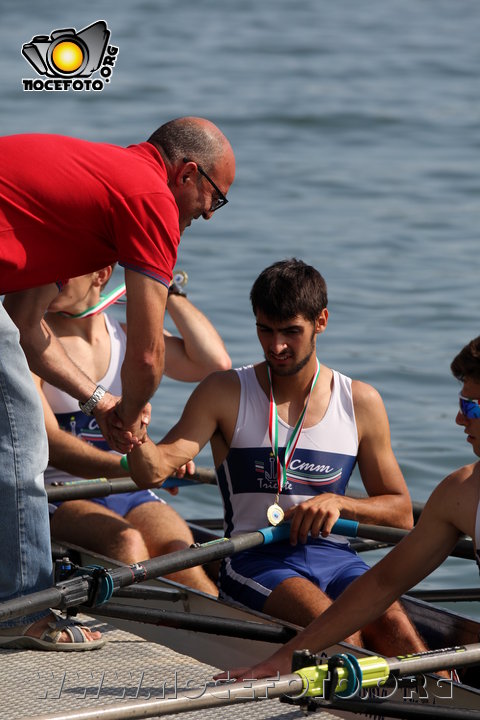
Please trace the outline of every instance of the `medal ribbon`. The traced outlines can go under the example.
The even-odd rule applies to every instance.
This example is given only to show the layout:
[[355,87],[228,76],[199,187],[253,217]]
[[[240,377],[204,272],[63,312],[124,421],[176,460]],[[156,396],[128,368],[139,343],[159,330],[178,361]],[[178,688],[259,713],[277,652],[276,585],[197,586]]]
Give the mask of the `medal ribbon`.
[[270,388],[269,413],[269,434],[271,446],[277,462],[277,469],[278,497],[286,483],[287,479],[287,469],[294,453],[302,430],[309,401],[320,372],[320,365],[317,358],[317,368],[303,409],[285,448],[285,460],[283,466],[279,457],[278,450],[278,412],[274,397],[270,369],[267,363],[267,371]]
[[117,302],[121,296],[125,294],[126,288],[125,284],[123,283],[105,295],[101,294],[99,302],[83,311],[77,314],[74,314],[66,312],[59,312],[58,314],[68,318],[79,319],[89,317],[101,312],[111,305]]

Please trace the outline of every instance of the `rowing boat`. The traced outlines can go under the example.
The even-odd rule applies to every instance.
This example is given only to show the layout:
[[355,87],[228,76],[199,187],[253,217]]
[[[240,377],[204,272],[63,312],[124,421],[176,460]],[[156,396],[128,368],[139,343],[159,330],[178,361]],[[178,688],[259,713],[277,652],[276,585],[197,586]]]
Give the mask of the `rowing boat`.
[[[271,655],[275,648],[274,642],[284,642],[299,629],[294,625],[232,603],[228,603],[164,578],[156,578],[131,588],[121,588],[106,605],[88,608],[88,613],[96,618],[108,619],[117,627],[133,633],[151,642],[155,642],[216,668],[226,669],[243,666],[251,666]],[[431,650],[475,643],[480,640],[480,623],[445,609],[440,609],[420,600],[404,597],[403,602],[410,617]],[[463,684],[442,682],[433,676],[418,677],[408,688],[375,688],[375,694],[416,703],[431,703],[480,710],[480,682],[470,667],[463,679]],[[67,555],[81,566],[92,565],[111,568],[120,567],[122,563],[84,549],[70,545],[56,549],[61,556]],[[348,652],[360,657],[372,654],[344,643],[327,649],[323,656]],[[197,542],[204,542],[217,537],[203,527],[189,524]]]

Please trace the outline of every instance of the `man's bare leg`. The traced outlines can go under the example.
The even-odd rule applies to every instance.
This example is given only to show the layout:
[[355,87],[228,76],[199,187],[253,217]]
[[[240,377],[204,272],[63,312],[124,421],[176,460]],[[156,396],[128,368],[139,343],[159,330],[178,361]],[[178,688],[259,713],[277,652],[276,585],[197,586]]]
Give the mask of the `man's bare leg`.
[[388,657],[416,652],[424,652],[427,648],[405,611],[400,602],[396,601],[374,622],[362,629],[362,635],[365,647]]
[[[195,542],[188,525],[174,509],[167,504],[156,502],[148,502],[135,508],[127,514],[126,518],[131,525],[141,531],[143,539],[147,547],[150,558],[190,547]],[[173,573],[167,576],[170,579],[214,596],[218,597],[218,588],[206,574],[201,565]]]
[[148,559],[149,553],[140,531],[132,526],[127,520],[102,505],[86,500],[77,500],[64,503],[56,510],[51,521],[51,528],[52,536],[56,539],[80,545],[88,549],[129,564]]
[[[263,612],[304,627],[326,610],[332,603],[328,596],[310,581],[303,578],[293,577],[283,581],[273,590],[264,605]],[[350,643],[360,647],[363,645],[360,633],[356,633],[345,640]]]
[[[399,602],[395,602],[377,621],[362,629],[361,633],[357,633],[345,639],[349,643],[360,647],[364,646],[387,657],[414,652],[424,652],[427,648]],[[329,597],[308,580],[301,578],[289,578],[276,587],[267,600],[263,608],[264,612],[305,627],[324,611],[333,602]]]

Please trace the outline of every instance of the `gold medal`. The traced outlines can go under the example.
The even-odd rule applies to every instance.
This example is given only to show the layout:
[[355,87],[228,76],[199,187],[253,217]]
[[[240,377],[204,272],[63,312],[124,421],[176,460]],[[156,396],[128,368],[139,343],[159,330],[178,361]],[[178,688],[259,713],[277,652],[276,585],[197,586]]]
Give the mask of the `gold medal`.
[[284,512],[280,506],[276,502],[270,506],[267,511],[267,518],[270,524],[274,526],[278,525],[283,521],[284,517]]

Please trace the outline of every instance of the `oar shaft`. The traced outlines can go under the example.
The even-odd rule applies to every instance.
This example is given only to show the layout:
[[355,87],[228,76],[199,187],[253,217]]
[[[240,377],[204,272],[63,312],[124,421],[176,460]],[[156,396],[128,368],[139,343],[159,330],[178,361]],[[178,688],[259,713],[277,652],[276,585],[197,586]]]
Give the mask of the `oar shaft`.
[[260,545],[287,539],[289,535],[289,525],[283,525],[275,528],[266,528],[255,532],[239,534],[231,538],[220,538],[196,547],[192,547],[148,560],[134,566],[121,567],[111,571],[114,588],[121,587],[157,577],[166,575],[215,560],[221,559],[234,554]]
[[139,489],[131,478],[121,478],[109,479],[104,478],[92,480],[82,480],[63,485],[50,485],[46,486],[48,501],[53,503],[73,500],[95,498],[102,498],[114,494],[134,491]]
[[[391,544],[395,544],[401,541],[411,531],[403,529],[384,526],[378,526],[359,523],[355,533],[350,536],[374,540]],[[450,553],[451,556],[467,559],[475,559],[472,541],[466,538],[461,538],[457,543],[455,547]],[[337,534],[343,534],[341,530],[337,530]]]
[[108,617],[148,624],[219,635],[281,644],[286,642],[296,635],[296,631],[290,627],[279,625],[271,625],[260,622],[209,616],[181,611],[169,611],[149,608],[144,606],[131,606],[110,601],[103,605],[95,608],[95,617]]
[[0,603],[0,621],[4,622],[11,619],[26,616],[50,608],[64,609],[69,606],[82,604],[87,602],[89,598],[91,583],[91,578],[83,576],[69,579],[50,588],[34,593],[22,596]]
[[459,602],[476,601],[480,600],[480,588],[470,588],[450,589],[446,589],[416,590],[412,590],[407,593],[407,596],[423,600],[429,602]]
[[[115,478],[109,479],[103,478],[68,481],[60,485],[51,485],[45,486],[49,502],[61,502],[76,499],[87,499],[97,497],[106,497],[112,494],[139,491],[138,487],[132,479],[128,478]],[[187,473],[182,479],[173,476],[166,479],[162,486],[166,488],[180,486],[186,484],[215,484],[216,478],[214,469],[198,467],[194,474]]]
[[421,674],[443,669],[462,667],[480,661],[480,643],[448,648],[436,651],[428,651],[415,656],[411,656],[403,658],[388,658],[387,662],[391,673],[399,676]]
[[[281,526],[238,535],[231,538],[220,538],[196,547],[188,548],[132,565],[119,567],[108,572],[108,584],[113,590],[160,576],[165,575],[228,556],[259,545],[288,539],[290,529],[288,523]],[[93,578],[83,576],[70,579],[53,587],[8,601],[0,604],[0,621],[23,616],[29,612],[49,608],[62,608],[91,602],[92,590],[96,582]]]
[[131,720],[176,714],[181,712],[196,711],[214,707],[220,707],[260,700],[273,699],[285,694],[295,696],[302,693],[302,680],[295,674],[282,676],[277,680],[258,680],[211,687],[205,686],[184,691],[176,691],[174,695],[162,699],[126,702],[120,704],[93,710],[86,710],[45,716],[37,716],[35,720]]

